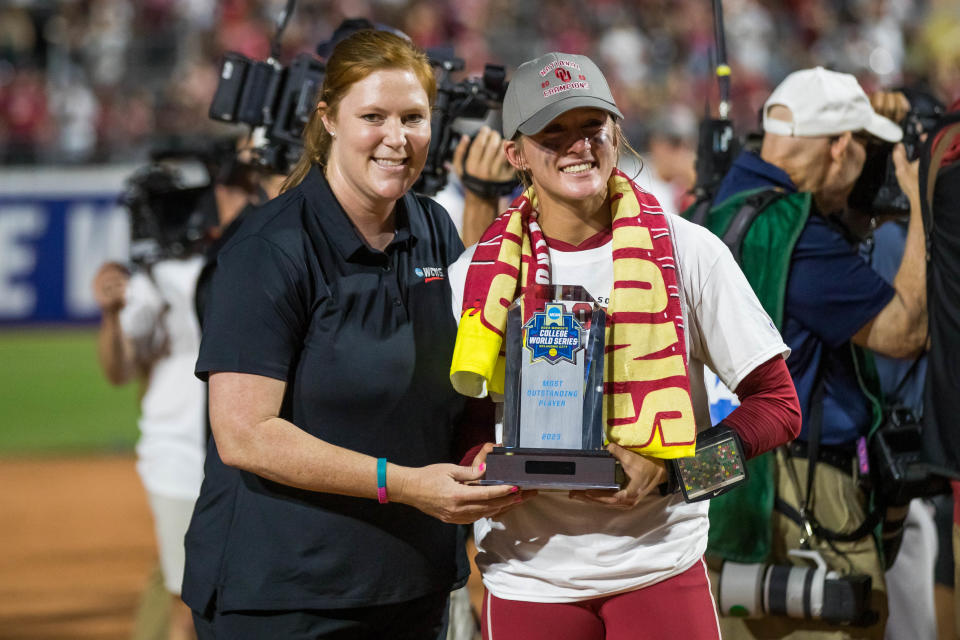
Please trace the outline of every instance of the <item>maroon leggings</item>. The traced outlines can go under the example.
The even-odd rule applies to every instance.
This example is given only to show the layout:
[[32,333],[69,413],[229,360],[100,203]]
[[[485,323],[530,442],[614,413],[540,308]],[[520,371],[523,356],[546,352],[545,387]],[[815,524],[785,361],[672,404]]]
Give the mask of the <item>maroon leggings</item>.
[[482,616],[483,640],[635,640],[648,639],[719,640],[721,634],[704,562],[700,560],[685,572],[651,586],[609,596],[568,603],[543,603],[507,600],[485,593]]

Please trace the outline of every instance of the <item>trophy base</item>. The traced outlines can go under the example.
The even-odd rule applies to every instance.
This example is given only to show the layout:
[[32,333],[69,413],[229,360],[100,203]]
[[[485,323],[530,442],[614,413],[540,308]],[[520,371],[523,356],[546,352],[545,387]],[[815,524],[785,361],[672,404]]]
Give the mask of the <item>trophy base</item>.
[[487,456],[485,477],[479,483],[483,485],[511,484],[524,489],[557,490],[620,489],[625,477],[619,462],[606,450],[583,450],[497,447]]

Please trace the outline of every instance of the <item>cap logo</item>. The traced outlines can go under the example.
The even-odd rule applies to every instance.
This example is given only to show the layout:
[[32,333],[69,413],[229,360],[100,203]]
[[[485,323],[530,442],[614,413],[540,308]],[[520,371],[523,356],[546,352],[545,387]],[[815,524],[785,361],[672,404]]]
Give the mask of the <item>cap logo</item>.
[[543,97],[549,97],[558,93],[559,93],[574,89],[589,89],[589,83],[582,81],[575,82],[571,82],[552,87],[543,91]]
[[557,78],[563,83],[569,83],[572,77],[571,73],[567,70],[563,68],[557,68],[554,73]]
[[539,74],[542,78],[555,69],[563,67],[580,71],[581,69],[580,65],[572,60],[558,59],[553,61],[540,70]]

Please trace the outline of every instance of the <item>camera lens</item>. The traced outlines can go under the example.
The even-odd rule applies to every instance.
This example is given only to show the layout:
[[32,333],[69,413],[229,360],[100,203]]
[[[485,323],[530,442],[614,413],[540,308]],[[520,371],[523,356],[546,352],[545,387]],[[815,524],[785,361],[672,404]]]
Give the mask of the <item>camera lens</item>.
[[718,599],[721,615],[737,617],[787,616],[794,618],[821,619],[836,624],[871,625],[876,619],[876,613],[870,609],[871,579],[868,575],[856,574],[841,577],[829,570],[818,552],[806,550],[791,550],[790,555],[817,561],[817,567],[782,565],[747,564],[725,561],[720,574]]
[[765,608],[770,614],[804,618],[818,617],[822,602],[822,582],[819,586],[819,595],[818,602],[814,602],[814,584],[815,570],[811,568],[797,567],[782,565],[772,565],[768,570],[765,583]]
[[762,597],[766,564],[748,564],[726,561],[721,572],[719,588],[719,603],[722,614],[735,617],[756,617],[764,614]]
[[836,579],[827,579],[824,586],[825,600],[822,616],[824,620],[837,623],[851,623],[858,626],[867,626],[875,622],[877,614],[870,610],[870,596],[872,585],[872,580],[870,576],[862,574],[855,574]]

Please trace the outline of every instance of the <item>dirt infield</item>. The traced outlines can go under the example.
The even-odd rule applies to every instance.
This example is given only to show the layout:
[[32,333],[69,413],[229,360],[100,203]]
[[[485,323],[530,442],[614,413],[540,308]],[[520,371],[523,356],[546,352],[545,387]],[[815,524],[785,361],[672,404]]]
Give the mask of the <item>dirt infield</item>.
[[32,460],[0,459],[0,640],[126,640],[130,636],[139,595],[156,561],[152,523],[144,492],[131,456]]
[[[0,640],[129,640],[140,596],[157,564],[152,519],[132,455],[60,459],[0,459]],[[482,599],[482,587],[475,566],[470,579],[470,593],[475,609],[479,611]],[[475,553],[471,542],[467,549],[471,559]]]

